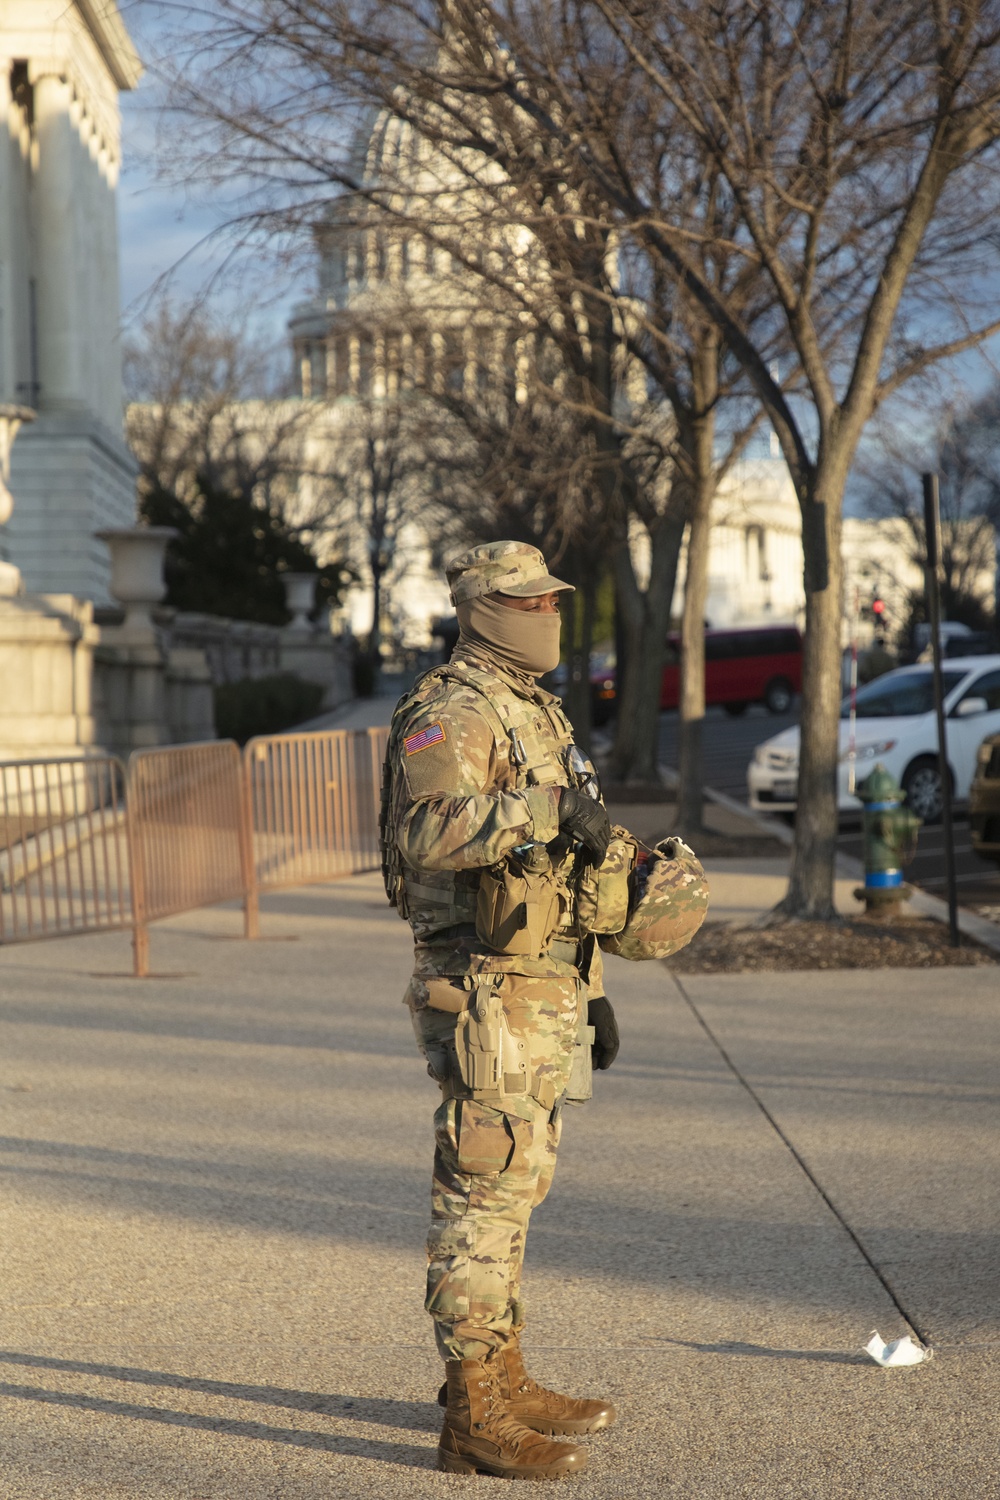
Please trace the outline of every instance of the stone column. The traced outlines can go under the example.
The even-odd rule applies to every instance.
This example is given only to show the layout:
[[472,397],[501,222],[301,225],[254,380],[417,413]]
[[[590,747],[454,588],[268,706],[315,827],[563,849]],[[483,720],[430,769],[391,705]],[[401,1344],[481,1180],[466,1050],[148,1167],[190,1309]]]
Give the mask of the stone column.
[[77,240],[74,209],[76,192],[74,165],[79,154],[72,118],[71,85],[55,73],[46,71],[33,79],[38,164],[35,176],[35,250],[37,297],[37,325],[40,402],[41,409],[84,408],[81,309],[78,304],[78,271],[74,256]]
[[10,60],[0,56],[0,203],[5,209],[0,215],[0,404],[15,401],[17,393],[15,387],[13,249],[12,227],[13,185],[10,180],[12,144],[10,136],[11,128],[12,99],[10,89]]
[[8,487],[11,451],[14,439],[22,423],[33,421],[35,414],[31,409],[0,401],[0,597],[14,596],[23,591],[20,570],[6,559],[3,542],[3,529],[13,513],[13,498]]

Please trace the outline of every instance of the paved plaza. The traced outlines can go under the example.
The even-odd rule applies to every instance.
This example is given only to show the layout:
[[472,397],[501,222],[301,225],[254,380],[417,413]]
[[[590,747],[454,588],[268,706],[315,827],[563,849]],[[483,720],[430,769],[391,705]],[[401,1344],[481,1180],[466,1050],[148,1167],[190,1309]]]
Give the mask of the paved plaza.
[[[402,995],[409,964],[408,930],[385,905],[376,875],[270,896],[260,944],[244,943],[235,909],[200,910],[153,929],[153,979],[132,980],[127,936],[111,935],[0,949],[0,1091],[4,1204],[0,1251],[2,1500],[286,1500],[500,1493],[504,1480],[451,1478],[435,1471],[437,1360],[421,1302],[434,1088],[415,1053]],[[569,1483],[579,1497],[985,1497],[1000,1493],[995,1414],[1000,1407],[997,1206],[998,981],[996,969],[672,977],[664,965],[612,963],[607,971],[625,1042],[591,1105],[569,1114],[554,1192],[533,1221],[528,1260],[530,1366],[547,1381],[614,1396],[622,1416],[612,1431],[591,1439],[588,1473]],[[873,1327],[890,1339],[907,1331],[907,1320],[934,1343],[936,1359],[915,1369],[880,1370],[859,1351]],[[755,875],[746,863],[714,872],[723,907],[752,907]]]

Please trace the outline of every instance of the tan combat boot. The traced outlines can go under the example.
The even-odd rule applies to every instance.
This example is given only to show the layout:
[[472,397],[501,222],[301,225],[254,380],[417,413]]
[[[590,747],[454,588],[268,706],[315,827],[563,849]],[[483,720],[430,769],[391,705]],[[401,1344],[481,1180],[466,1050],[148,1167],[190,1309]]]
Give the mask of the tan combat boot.
[[540,1385],[528,1375],[524,1365],[518,1332],[514,1329],[509,1341],[494,1357],[498,1369],[501,1394],[508,1412],[522,1425],[544,1434],[591,1434],[608,1427],[615,1421],[617,1413],[612,1402],[595,1399],[574,1398],[551,1391]]
[[501,1477],[533,1479],[555,1478],[583,1471],[586,1465],[586,1452],[575,1445],[554,1443],[511,1418],[507,1411],[500,1390],[497,1359],[486,1361],[467,1360],[446,1362],[446,1410],[438,1448],[438,1468],[453,1473],[473,1474],[478,1471]]

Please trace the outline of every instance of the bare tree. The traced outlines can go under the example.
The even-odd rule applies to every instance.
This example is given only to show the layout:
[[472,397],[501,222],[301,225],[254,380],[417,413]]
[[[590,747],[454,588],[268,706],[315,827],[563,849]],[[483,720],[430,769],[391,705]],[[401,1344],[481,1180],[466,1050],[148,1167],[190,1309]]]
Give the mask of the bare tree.
[[[463,312],[474,280],[486,307],[499,296],[505,319],[515,318],[527,334],[558,353],[549,393],[583,435],[576,464],[557,505],[555,531],[581,560],[611,550],[632,649],[626,652],[615,762],[621,774],[655,776],[660,665],[683,527],[664,477],[663,420],[640,431],[624,399],[620,296],[615,289],[613,227],[583,178],[574,189],[558,141],[548,151],[529,110],[494,83],[504,46],[487,33],[476,10],[443,3],[419,12],[395,0],[385,5],[300,4],[283,14],[261,17],[230,0],[202,11],[203,27],[185,53],[182,38],[172,50],[171,94],[174,106],[196,116],[208,146],[203,173],[242,176],[261,188],[242,223],[281,233],[323,216],[336,189],[345,190],[359,224],[367,213],[373,236],[397,233],[414,248],[419,269],[442,281],[441,257],[464,278]],[[636,523],[648,532],[652,561],[649,588],[639,587],[629,544]],[[335,120],[353,126],[361,115],[361,130],[336,132]],[[297,88],[312,100],[307,110],[293,97]]]
[[167,551],[167,601],[179,607],[282,623],[287,619],[280,573],[318,570],[319,603],[335,597],[341,582],[340,562],[327,550],[320,567],[315,551],[315,517],[302,515],[299,498],[308,412],[301,402],[288,399],[285,382],[276,382],[273,353],[241,332],[215,322],[202,305],[180,308],[161,302],[126,346],[127,436],[140,464],[139,509],[147,522],[173,525],[179,534]]
[[990,0],[910,0],[887,8],[873,0],[844,6],[801,0],[791,8],[774,0],[731,0],[709,7],[696,0],[652,8],[642,0],[595,0],[594,7],[660,101],[676,164],[707,153],[727,191],[734,215],[733,251],[754,267],[773,294],[776,325],[800,376],[793,400],[772,375],[767,348],[723,288],[706,279],[697,250],[716,241],[717,228],[702,199],[677,201],[674,212],[660,212],[626,177],[589,124],[592,106],[574,79],[566,82],[577,106],[574,139],[602,189],[713,322],[751,383],[779,438],[802,507],[805,566],[806,625],[798,807],[790,888],[779,910],[789,916],[832,917],[838,739],[842,500],[849,471],[864,427],[883,400],[928,367],[987,338],[1000,327],[990,310],[989,277],[996,265],[996,144],[1000,131],[1000,9]]
[[[941,511],[941,592],[944,617],[984,629],[995,622],[995,590],[984,587],[984,579],[994,576],[1000,513],[1000,439],[997,428],[998,397],[995,388],[973,402],[947,408],[923,453],[892,431],[885,433],[876,455],[859,464],[857,479],[859,494],[869,515],[897,521],[899,548],[918,569],[926,564],[926,541],[921,494],[921,474],[931,469],[939,474]],[[923,619],[922,598],[915,602],[916,619]]]
[[[216,0],[202,56],[178,58],[175,99],[212,123],[208,144],[213,170],[251,174],[264,195],[255,223],[273,222],[277,197],[286,228],[334,184],[347,184],[434,235],[437,225],[460,261],[480,270],[484,194],[501,224],[542,240],[552,224],[560,250],[603,245],[620,258],[631,244],[693,302],[740,366],[779,438],[802,507],[807,611],[799,807],[786,915],[831,916],[835,838],[842,497],[863,427],[882,401],[918,372],[987,336],[998,324],[978,308],[996,255],[993,153],[1000,128],[997,0],[906,0],[890,9],[872,0],[836,8],[821,0],[799,0],[791,9],[775,0],[676,1],[661,8],[639,0],[573,0],[559,8],[452,0],[417,8],[398,0],[297,0],[293,13],[259,17],[232,0]],[[422,212],[364,181],[337,142],[337,122],[364,105],[426,136],[461,180],[424,177]],[[599,307],[615,297],[614,277],[595,278],[596,258],[567,256],[562,305],[581,318],[580,347],[593,372],[595,436],[606,451],[627,458],[606,383],[593,359]],[[720,245],[751,277],[756,294],[745,304],[730,282],[707,275],[705,259]],[[660,152],[638,173],[629,150],[633,132],[653,112]],[[602,471],[607,503],[631,507],[634,476],[625,462]],[[784,385],[771,372],[776,347],[794,374]],[[711,163],[717,191],[696,191],[704,162]],[[756,324],[762,301],[775,311]]]
[[305,480],[308,495],[303,511],[312,530],[327,539],[352,563],[355,577],[369,581],[372,595],[372,621],[364,646],[364,656],[377,680],[383,645],[383,621],[390,591],[406,570],[405,537],[406,528],[431,499],[425,433],[416,414],[407,403],[387,396],[370,394],[354,398],[347,416],[318,402],[312,404],[312,431]]

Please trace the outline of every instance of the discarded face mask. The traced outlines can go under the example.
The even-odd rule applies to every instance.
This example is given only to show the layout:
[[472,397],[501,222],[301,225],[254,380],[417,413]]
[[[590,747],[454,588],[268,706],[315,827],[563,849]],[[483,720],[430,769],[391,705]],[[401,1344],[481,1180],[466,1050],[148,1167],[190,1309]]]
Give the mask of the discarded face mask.
[[889,1343],[885,1343],[877,1331],[873,1330],[869,1342],[864,1346],[865,1350],[876,1363],[885,1368],[909,1366],[925,1362],[933,1357],[933,1351],[914,1342],[908,1334]]

